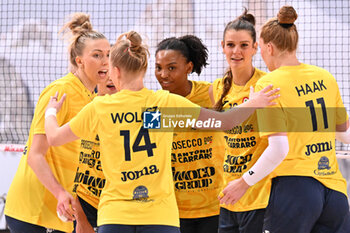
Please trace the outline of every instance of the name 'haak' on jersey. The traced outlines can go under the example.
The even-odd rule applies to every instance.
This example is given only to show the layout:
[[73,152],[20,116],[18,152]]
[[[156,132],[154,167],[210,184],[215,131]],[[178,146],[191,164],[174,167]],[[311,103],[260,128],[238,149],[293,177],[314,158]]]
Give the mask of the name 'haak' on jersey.
[[327,88],[324,84],[323,81],[325,80],[317,80],[317,82],[315,81],[312,82],[312,84],[305,83],[305,84],[297,86],[295,86],[295,88],[297,92],[298,96],[305,95],[312,93],[318,92],[320,91],[327,90]]

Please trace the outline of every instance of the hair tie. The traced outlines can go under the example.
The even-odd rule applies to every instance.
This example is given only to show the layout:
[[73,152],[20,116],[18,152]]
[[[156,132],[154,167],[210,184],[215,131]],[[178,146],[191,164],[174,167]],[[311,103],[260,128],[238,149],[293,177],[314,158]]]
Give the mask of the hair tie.
[[279,23],[278,21],[279,25],[280,25],[285,28],[289,28],[293,26],[294,24],[295,23],[290,24],[284,23]]
[[124,53],[129,52],[129,47],[128,47],[123,51]]

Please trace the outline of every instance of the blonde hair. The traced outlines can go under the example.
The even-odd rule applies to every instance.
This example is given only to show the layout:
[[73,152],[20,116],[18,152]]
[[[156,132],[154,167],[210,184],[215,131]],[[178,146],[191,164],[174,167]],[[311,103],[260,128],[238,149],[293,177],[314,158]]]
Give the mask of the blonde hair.
[[118,67],[124,69],[128,72],[136,73],[141,72],[146,72],[148,65],[149,50],[146,45],[142,43],[141,35],[134,31],[129,32],[121,34],[111,49],[110,54],[110,62],[114,67]]
[[87,39],[94,39],[92,40],[101,39],[106,39],[106,37],[101,33],[93,30],[90,20],[90,15],[83,13],[73,13],[71,17],[70,21],[65,24],[58,33],[62,33],[64,37],[69,37],[70,43],[68,47],[69,57],[70,63],[75,67],[77,67],[76,58],[77,56],[81,56],[83,51],[85,47],[85,43]]
[[291,52],[297,50],[298,40],[298,34],[297,29],[294,23],[298,16],[295,10],[292,6],[283,6],[279,11],[276,18],[271,19],[263,25],[262,30],[260,36],[263,40],[265,44],[270,42],[274,44],[279,50]]

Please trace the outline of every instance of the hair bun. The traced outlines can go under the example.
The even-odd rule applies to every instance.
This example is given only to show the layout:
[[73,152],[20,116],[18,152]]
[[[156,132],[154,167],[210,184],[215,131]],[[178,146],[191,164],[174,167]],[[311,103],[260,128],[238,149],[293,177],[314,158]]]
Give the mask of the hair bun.
[[146,44],[142,43],[142,38],[140,34],[134,31],[130,31],[120,35],[110,51],[110,59],[113,65],[122,67],[128,71],[133,72],[146,71],[148,64],[148,60],[149,52]]
[[242,15],[238,17],[240,20],[244,20],[249,22],[253,25],[255,26],[256,21],[254,16],[251,14],[246,13],[248,12],[248,9],[247,8],[243,8],[245,9]]
[[277,15],[278,23],[281,24],[293,24],[296,20],[298,16],[295,10],[292,6],[283,6],[279,11],[279,13]]
[[80,34],[87,31],[92,31],[92,26],[90,21],[90,17],[88,14],[82,13],[74,13],[71,17],[71,19],[67,26],[69,27],[73,34]]
[[125,34],[126,39],[130,41],[130,49],[133,51],[139,51],[141,49],[142,45],[142,38],[140,34],[134,31],[131,31]]

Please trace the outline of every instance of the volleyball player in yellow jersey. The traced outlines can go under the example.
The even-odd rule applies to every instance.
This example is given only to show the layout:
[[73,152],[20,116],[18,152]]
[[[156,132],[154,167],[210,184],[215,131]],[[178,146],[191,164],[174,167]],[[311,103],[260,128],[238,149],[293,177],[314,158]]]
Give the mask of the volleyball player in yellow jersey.
[[237,200],[248,185],[253,185],[263,177],[273,171],[273,178],[270,201],[266,210],[263,228],[264,232],[272,232],[295,233],[303,232],[341,233],[350,232],[349,206],[346,195],[346,182],[339,171],[335,151],[335,131],[345,131],[345,133],[337,133],[337,139],[349,143],[350,134],[348,117],[345,111],[336,81],[329,72],[321,68],[299,62],[296,56],[298,33],[294,23],[298,15],[292,6],[285,6],[280,9],[277,18],[270,19],[262,28],[259,42],[263,59],[271,72],[258,81],[256,88],[260,89],[271,84],[281,89],[281,98],[277,99],[278,106],[258,112],[259,129],[261,136],[268,138],[269,144],[257,162],[248,172],[243,175],[243,179],[233,187],[234,191],[230,192],[232,200]]
[[[106,184],[102,192],[98,209],[98,232],[138,232],[143,233],[178,232],[179,219],[172,178],[170,155],[173,135],[171,131],[157,129],[161,124],[160,118],[163,107],[171,107],[175,110],[175,114],[183,116],[192,115],[198,122],[197,127],[211,117],[222,124],[214,124],[219,129],[228,129],[241,122],[254,112],[256,108],[273,104],[269,102],[277,97],[272,95],[278,90],[269,91],[270,86],[257,93],[252,93],[252,99],[234,110],[222,113],[201,108],[197,105],[182,97],[162,90],[155,92],[144,88],[143,80],[148,64],[148,51],[137,32],[131,31],[120,36],[110,52],[110,63],[109,74],[118,91],[116,94],[95,98],[93,102],[89,104],[75,117],[69,123],[59,128],[53,109],[59,110],[64,98],[57,102],[57,96],[53,97],[48,106],[45,127],[49,143],[57,146],[82,137],[88,132],[93,132],[99,135],[101,147],[101,162],[106,180]],[[145,121],[143,123],[141,116],[143,112]],[[155,129],[149,130],[151,124]]]
[[[253,67],[252,60],[257,51],[257,47],[255,26],[255,18],[252,14],[248,14],[246,9],[242,15],[227,24],[224,31],[222,46],[229,68],[224,77],[214,81],[212,91],[216,103],[214,107],[217,111],[227,110],[245,102],[249,99],[249,90],[250,86],[255,86],[257,81],[266,73]],[[221,196],[226,194],[231,182],[239,178],[255,163],[267,146],[267,140],[259,137],[256,112],[241,124],[225,132],[225,145],[224,172],[225,188]],[[233,205],[222,202],[220,211],[219,230],[220,233],[228,232],[247,233],[262,232],[263,222],[265,209],[268,203],[271,184],[270,180],[265,179],[249,189],[239,202]]]
[[50,147],[48,143],[44,128],[45,110],[51,96],[57,92],[69,95],[57,117],[59,124],[63,124],[67,122],[74,116],[88,103],[95,97],[94,91],[98,79],[106,77],[108,69],[108,57],[110,45],[104,35],[93,30],[88,15],[77,12],[64,28],[73,33],[72,42],[69,48],[70,61],[73,72],[52,83],[44,89],[39,97],[26,146],[16,174],[9,190],[5,209],[6,219],[11,231],[16,233],[45,232],[47,228],[70,233],[73,229],[73,222],[62,222],[57,215],[57,211],[61,214],[65,213],[68,219],[73,220],[62,206],[62,202],[74,200],[70,193],[73,187],[73,182],[78,160],[80,141],[77,140],[66,145],[58,147]]
[[[195,129],[189,129],[185,132],[175,131],[172,146],[172,169],[175,188],[175,193],[179,210],[180,222],[180,229],[181,233],[217,233],[218,228],[219,202],[217,197],[222,188],[223,178],[222,176],[223,172],[222,167],[224,152],[223,136],[221,132],[210,131],[205,133]],[[187,35],[179,38],[174,37],[163,40],[157,45],[156,56],[155,74],[163,89],[182,96],[202,107],[211,108],[212,104],[208,92],[210,86],[210,82],[198,81],[188,81],[188,75],[194,71],[199,75],[206,64],[208,56],[206,47],[202,43],[200,39],[191,35]]]
[[[73,192],[76,192],[78,198],[84,213],[75,226],[75,232],[81,232],[85,233],[97,231],[97,212],[100,196],[106,182],[102,169],[100,157],[101,156],[100,149],[100,141],[97,134],[90,137],[94,140],[81,140],[81,146],[80,144],[81,151],[79,155],[79,163],[74,180],[74,185]],[[110,95],[116,93],[116,89],[111,79],[107,77],[104,79],[100,79],[97,85],[98,96]]]

